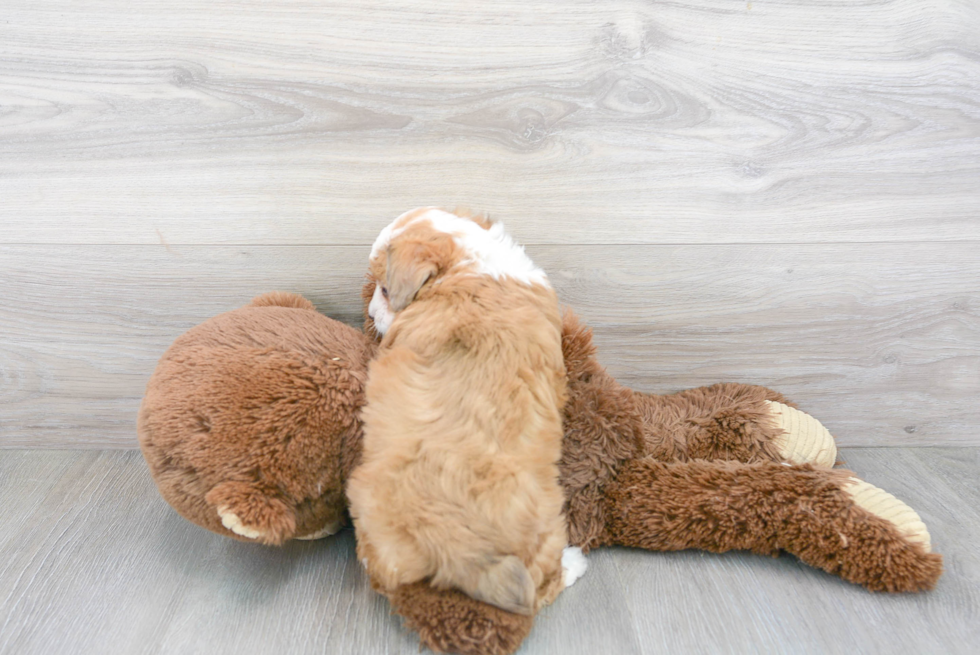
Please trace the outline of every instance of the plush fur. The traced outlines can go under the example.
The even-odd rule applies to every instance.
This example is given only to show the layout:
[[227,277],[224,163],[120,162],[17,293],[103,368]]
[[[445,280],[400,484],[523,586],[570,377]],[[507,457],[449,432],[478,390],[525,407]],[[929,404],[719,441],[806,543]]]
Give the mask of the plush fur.
[[[596,361],[590,332],[567,312],[563,323],[562,342],[568,382],[561,474],[570,541],[586,548],[617,544],[656,550],[696,548],[718,552],[741,548],[769,554],[785,549],[807,563],[875,591],[921,591],[933,588],[942,572],[942,559],[855,503],[843,490],[848,474],[837,470],[779,463],[772,443],[778,431],[764,410],[766,399],[788,403],[780,394],[759,386],[724,384],[663,396],[637,393],[618,384]],[[280,294],[263,297],[253,305],[215,317],[179,338],[163,357],[148,386],[139,421],[140,444],[162,496],[189,520],[226,536],[245,539],[222,525],[211,491],[228,482],[248,482],[257,511],[254,526],[268,543],[322,531],[345,513],[343,486],[360,453],[362,434],[356,411],[363,403],[367,367],[374,347],[372,320],[365,321],[369,336],[318,314],[299,296]],[[386,593],[407,627],[418,631],[422,644],[435,651],[495,655],[514,652],[531,629],[533,617],[505,612],[453,589],[442,590],[421,581]],[[326,417],[301,454],[289,445],[315,416]],[[241,382],[259,370],[269,375],[262,391]],[[372,279],[363,288],[366,306],[376,290]],[[250,521],[247,504],[239,511]]]
[[[912,592],[931,588],[941,571],[941,557],[904,538],[892,524],[858,507],[842,489],[854,474],[845,470],[817,470],[811,465],[788,466],[774,462],[760,462],[750,465],[734,461],[717,463],[698,460],[671,465],[648,458],[627,464],[606,491],[604,502],[608,525],[599,544],[615,544],[662,551],[696,548],[716,552],[747,550],[775,557],[781,550],[795,554],[803,562],[875,591]],[[722,499],[713,489],[729,490]]]
[[[307,300],[292,294],[273,293],[255,299],[249,306],[220,315],[182,334],[164,354],[148,384],[137,422],[140,445],[163,497],[186,518],[200,526],[237,538],[277,545],[289,539],[329,534],[345,523],[344,485],[361,452],[361,411],[367,366],[376,346],[357,331],[318,314]],[[227,516],[235,516],[251,538],[224,525],[220,510]]]
[[383,319],[385,332],[376,358],[370,363],[365,405],[363,461],[348,482],[348,499],[359,537],[358,554],[374,582],[387,591],[424,579],[441,588],[457,587],[473,597],[511,611],[528,614],[552,600],[563,587],[561,553],[567,543],[557,465],[561,449],[565,381],[557,297],[545,277],[497,225],[489,227],[440,210],[424,209],[407,213],[383,231],[371,260],[371,272],[384,293],[374,292],[370,306],[376,320]]

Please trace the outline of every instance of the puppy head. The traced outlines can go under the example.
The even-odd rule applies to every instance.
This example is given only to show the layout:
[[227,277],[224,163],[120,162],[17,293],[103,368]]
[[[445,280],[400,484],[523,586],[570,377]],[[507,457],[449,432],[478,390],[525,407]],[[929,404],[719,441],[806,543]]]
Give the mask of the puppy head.
[[430,207],[410,211],[400,216],[383,230],[372,247],[368,274],[362,293],[367,315],[365,330],[370,336],[378,338],[388,330],[397,312],[401,311],[433,285],[440,277],[469,259],[460,238],[467,234],[486,231],[491,225],[488,219],[461,211],[453,213]]
[[368,282],[363,290],[369,318],[366,327],[369,334],[385,334],[396,314],[450,274],[485,276],[495,279],[508,278],[526,285],[550,286],[545,275],[503,229],[501,224],[460,209],[449,212],[436,208],[428,207],[410,211],[398,218],[382,231],[372,248]]

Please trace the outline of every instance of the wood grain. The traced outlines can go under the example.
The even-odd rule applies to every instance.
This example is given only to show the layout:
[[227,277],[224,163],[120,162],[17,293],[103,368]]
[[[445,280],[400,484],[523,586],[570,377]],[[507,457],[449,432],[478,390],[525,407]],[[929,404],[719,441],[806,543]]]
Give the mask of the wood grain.
[[370,589],[356,561],[350,536],[325,544],[298,544],[279,550],[224,540],[186,523],[160,500],[138,452],[68,454],[50,452],[42,456],[6,451],[0,463],[5,481],[39,480],[40,484],[3,484],[3,498],[25,496],[34,501],[35,511],[12,514],[3,508],[4,520],[17,520],[18,530],[6,532],[0,550],[0,653],[171,653],[175,652],[256,653],[282,648],[287,652],[379,652],[372,649],[407,652],[416,645],[389,617],[384,601]]
[[789,3],[714,0],[449,3],[432,0],[90,0],[3,0],[0,10],[0,522],[0,653],[417,653],[417,643],[364,581],[350,534],[276,550],[232,542],[185,523],[159,499],[138,452],[13,451],[9,448],[134,447],[136,408],[158,357],[183,330],[270,289],[300,291],[327,314],[356,325],[367,244],[395,214],[421,204],[469,205],[502,219],[553,279],[563,300],[594,327],[601,360],[624,384],[659,393],[728,379],[765,384],[791,395],[847,445],[927,446],[843,450],[849,468],[909,502],[924,518],[948,569],[935,593],[910,596],[872,595],[788,558],[604,550],[592,554],[589,574],[540,616],[522,654],[972,652],[980,641],[978,452],[980,434],[980,4],[966,0],[805,0]]
[[[389,612],[388,604],[371,590],[355,556],[352,534],[347,531],[322,541],[294,543],[279,549],[237,542],[209,533],[181,519],[158,495],[138,451],[5,451],[0,457],[0,587],[0,653],[20,655],[187,652],[246,655],[269,652],[370,654],[418,652],[418,641]],[[775,559],[734,552],[723,556],[697,552],[657,553],[619,549],[593,550],[587,575],[542,613],[520,653],[524,655],[574,655],[590,653],[786,653],[941,652],[955,655],[972,653],[980,636],[980,559],[974,546],[980,538],[976,482],[980,453],[977,448],[845,449],[842,457],[864,478],[893,492],[915,507],[929,527],[935,548],[944,554],[947,570],[935,592],[912,595],[872,594],[785,556]]]
[[[780,389],[822,420],[844,445],[978,445],[980,417],[980,261],[974,244],[820,244],[787,246],[533,246],[528,253],[549,272],[562,300],[594,328],[600,359],[623,382],[638,389],[662,393],[733,379]],[[0,373],[0,445],[8,447],[135,447],[135,415],[147,380],[162,352],[185,330],[218,313],[244,305],[256,294],[278,289],[303,293],[328,315],[358,326],[362,317],[359,293],[368,247],[192,246],[0,246]]]
[[779,243],[979,240],[980,221],[980,4],[924,0],[780,3],[709,0],[538,3],[514,0],[479,4],[381,0],[354,2],[190,0],[139,3],[4,0],[0,26],[0,244],[365,244],[393,216],[414,205],[463,203],[493,212],[526,243]]

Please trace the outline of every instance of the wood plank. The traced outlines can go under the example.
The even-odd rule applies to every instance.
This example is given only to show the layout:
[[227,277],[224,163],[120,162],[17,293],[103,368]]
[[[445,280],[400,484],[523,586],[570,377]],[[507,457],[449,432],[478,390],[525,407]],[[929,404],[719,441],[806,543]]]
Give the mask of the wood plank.
[[[279,549],[232,541],[191,525],[176,514],[159,498],[138,451],[69,453],[5,450],[0,462],[0,516],[9,528],[0,537],[0,652],[25,654],[58,653],[163,653],[186,652],[229,653],[418,653],[418,640],[391,614],[387,602],[372,590],[356,559],[351,531],[317,542],[296,542]],[[579,620],[561,598],[541,615],[536,637],[541,644],[525,652],[547,654],[582,652],[581,646],[596,643],[626,646],[616,652],[638,653],[619,590],[599,577],[591,584],[604,606],[588,609],[589,619]],[[40,485],[21,486],[15,483],[43,475]],[[599,570],[612,569],[613,562],[600,558]],[[626,630],[621,636],[609,629]]]
[[[207,532],[183,520],[159,498],[138,451],[6,451],[0,457],[0,564],[0,652],[20,655],[189,652],[224,653],[418,653],[417,640],[390,615],[387,603],[371,590],[355,557],[353,535],[348,531],[318,542],[300,542],[278,549],[236,542]],[[980,515],[975,511],[980,454],[977,448],[844,449],[843,456],[862,477],[897,494],[918,510],[929,527],[935,548],[945,556],[947,571],[934,592],[911,595],[872,594],[785,556],[773,559],[735,552],[721,556],[697,552],[661,553],[603,548],[590,554],[590,572],[542,613],[520,653],[527,655],[606,653],[720,652],[731,653],[787,652],[800,653],[910,652],[972,653],[980,635],[980,559],[974,546],[980,539]]]
[[472,5],[390,0],[273,3],[223,0],[132,3],[6,0],[0,33],[0,243],[179,244],[365,244],[397,213],[420,204],[466,204],[493,212],[526,243],[732,243],[945,241],[980,238],[980,5],[927,0],[734,4],[712,0],[531,3],[515,0]]
[[[186,523],[159,498],[138,451],[105,454],[93,451],[73,457],[71,465],[41,487],[3,488],[3,497],[27,495],[38,505],[33,513],[11,514],[3,508],[4,520],[17,520],[17,527],[0,548],[0,653],[107,653],[227,652],[258,653],[282,649],[288,652],[378,652],[373,649],[415,653],[417,643],[390,618],[384,600],[372,592],[357,563],[350,535],[322,544],[297,543],[280,550],[233,542]],[[63,458],[62,454],[7,453],[0,460],[4,473],[26,469],[35,474],[47,468],[46,457]]]
[[[641,390],[663,393],[732,379],[767,385],[784,392],[822,420],[844,445],[936,445],[979,444],[980,344],[980,265],[975,244],[865,244],[861,245],[603,246],[534,246],[528,251],[550,274],[562,299],[594,327],[600,359],[621,381]],[[242,305],[258,293],[278,289],[303,293],[327,314],[354,325],[361,323],[359,291],[367,255],[366,247],[0,246],[0,368],[5,382],[0,393],[0,445],[8,447],[134,447],[135,417],[144,386],[159,356],[180,333],[211,316]]]

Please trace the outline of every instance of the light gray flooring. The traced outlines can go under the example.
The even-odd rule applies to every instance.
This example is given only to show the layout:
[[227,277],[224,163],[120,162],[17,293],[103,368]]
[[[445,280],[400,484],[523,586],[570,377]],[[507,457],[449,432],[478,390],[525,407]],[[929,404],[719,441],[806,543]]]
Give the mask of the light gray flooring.
[[550,275],[562,299],[596,327],[601,359],[622,381],[649,391],[668,391],[726,380],[775,386],[824,422],[845,446],[980,446],[980,96],[980,3],[970,0],[814,0],[787,2],[716,0],[499,0],[484,3],[435,0],[90,0],[1,0],[0,5],[0,448],[134,447],[137,404],[158,357],[181,331],[276,288],[305,294],[329,315],[359,323],[359,289],[371,241],[396,214],[418,205],[467,205],[502,220]]
[[[235,654],[266,653],[335,653],[339,654],[418,653],[417,640],[390,615],[386,601],[371,591],[356,560],[350,531],[319,542],[297,543],[278,549],[236,542],[204,531],[178,517],[158,496],[138,451],[5,451],[0,451],[0,593],[0,653],[11,655],[169,653]],[[620,549],[594,550],[587,575],[541,614],[521,653],[559,655],[613,653],[975,653],[980,640],[980,493],[976,481],[980,465],[980,448],[850,448],[841,453],[851,469],[910,503],[929,525],[935,549],[945,555],[946,572],[935,592],[915,595],[872,594],[785,556],[773,559],[744,554],[658,553]]]
[[45,0],[0,0],[0,521],[0,652],[6,653],[416,653],[416,645],[354,566],[351,535],[274,550],[223,540],[185,523],[159,500],[137,452],[64,449],[134,448],[137,405],[158,358],[182,331],[271,289],[303,293],[329,316],[360,323],[359,290],[372,238],[397,214],[418,205],[466,205],[501,219],[551,277],[562,299],[595,328],[600,360],[625,384],[659,393],[726,380],[763,384],[785,393],[828,426],[857,470],[920,510],[949,569],[935,593],[904,597],[873,595],[784,558],[598,551],[589,575],[540,617],[525,653],[977,652],[980,603],[978,463],[980,399],[980,2],[969,0],[813,0],[788,2],[709,0],[501,0],[481,3],[434,0]]

